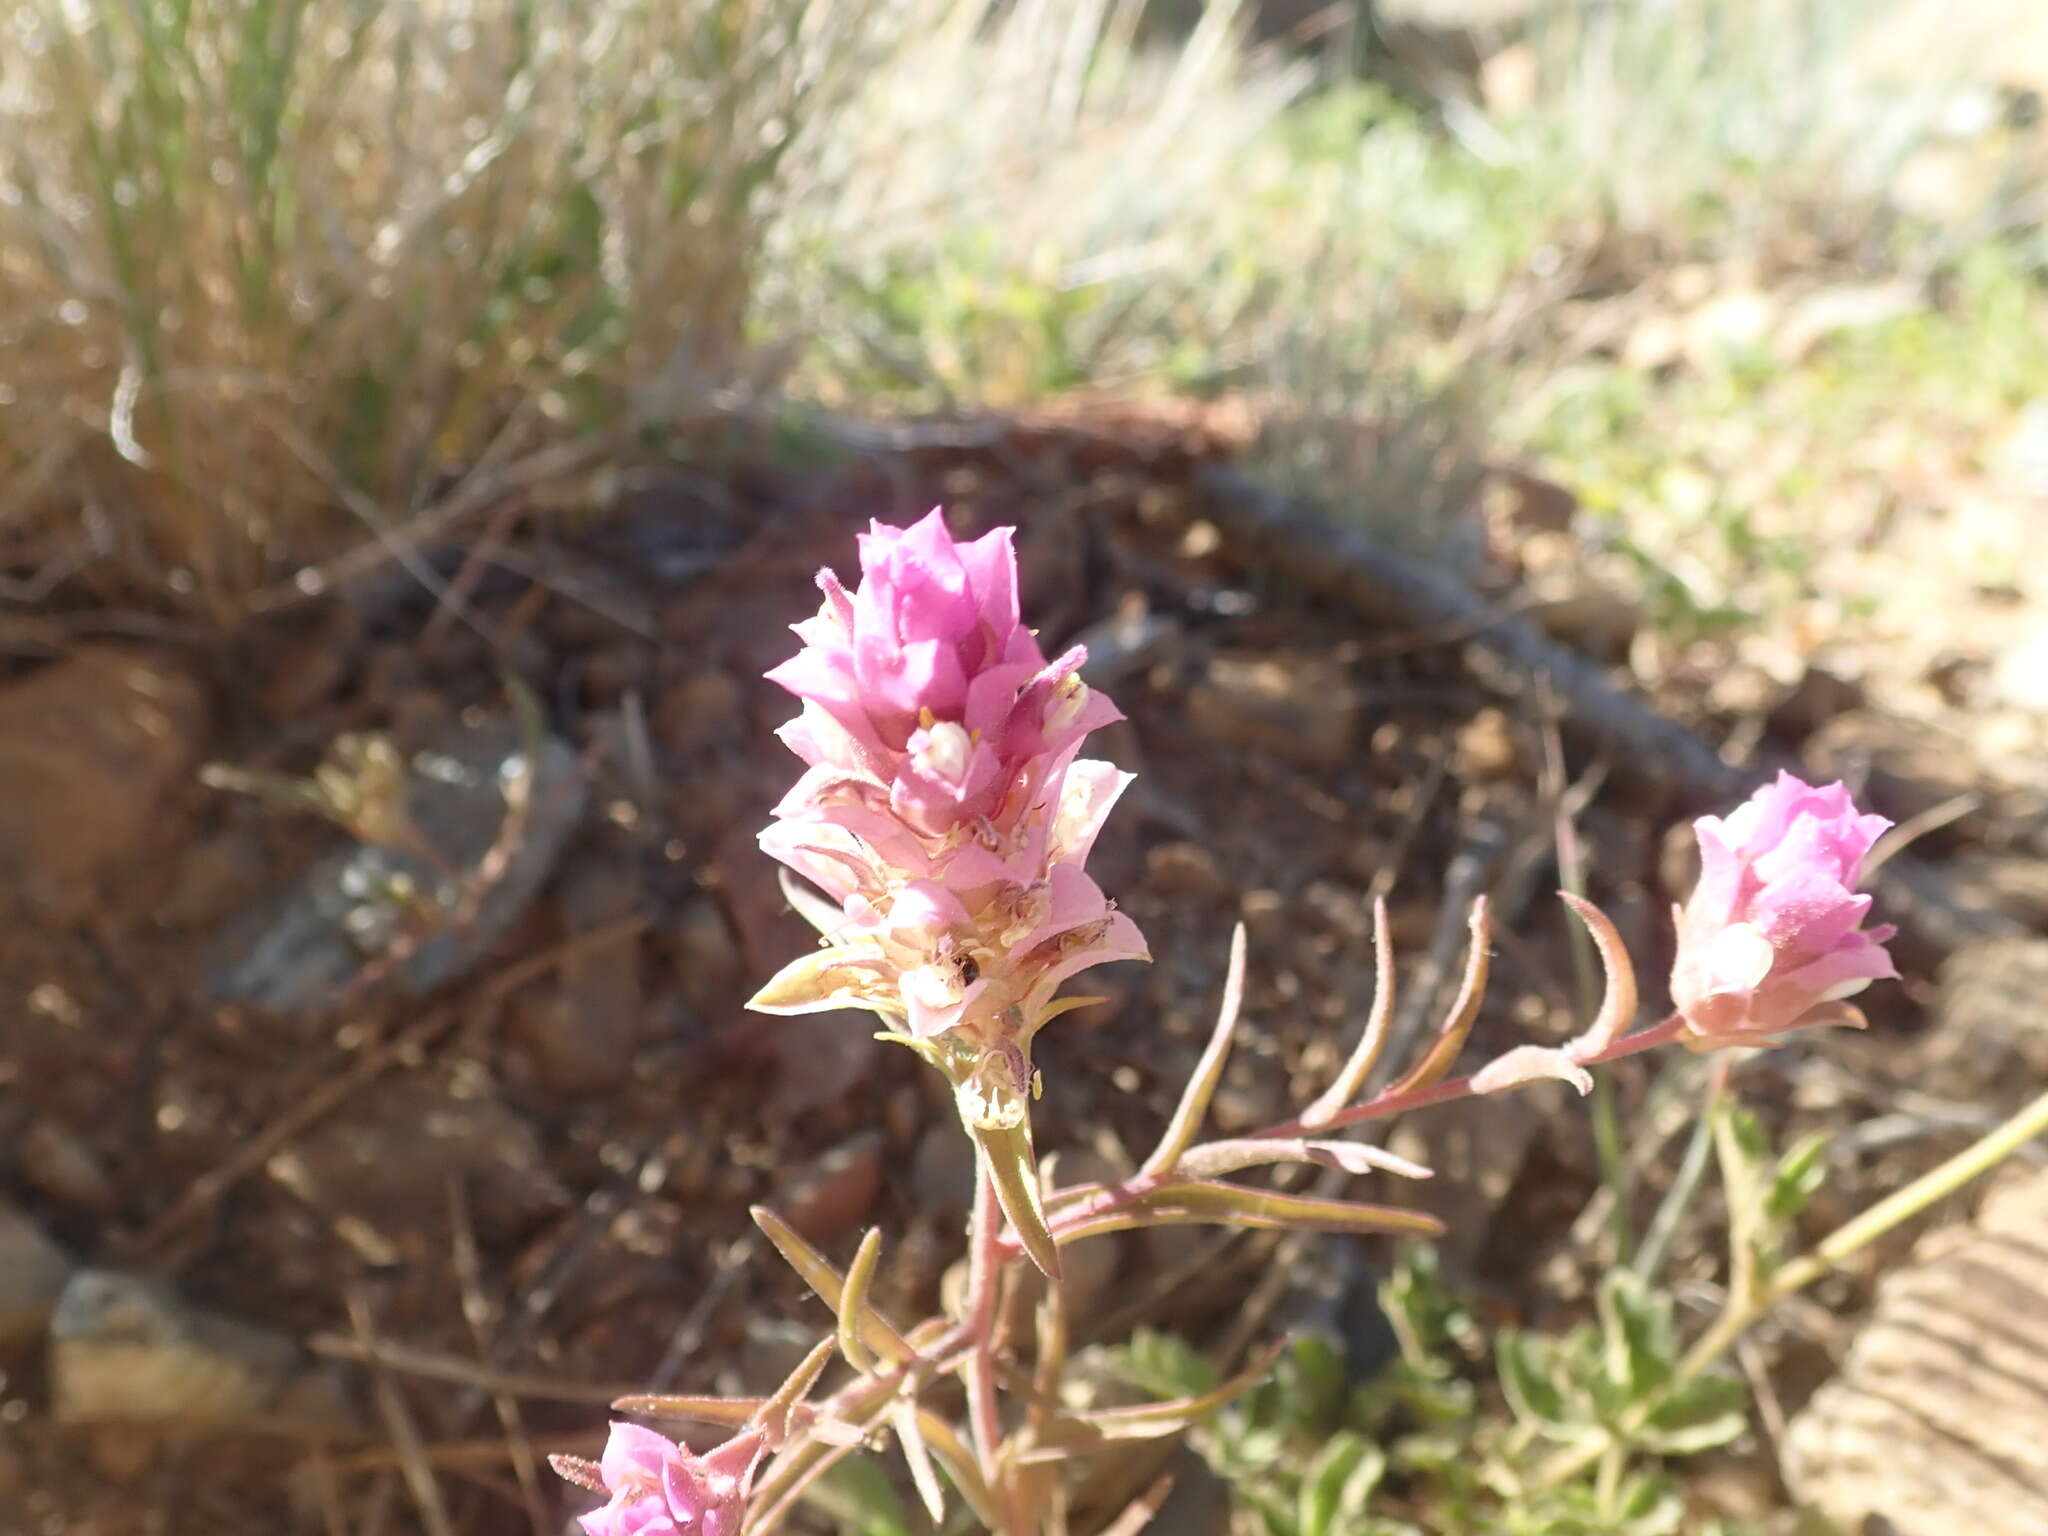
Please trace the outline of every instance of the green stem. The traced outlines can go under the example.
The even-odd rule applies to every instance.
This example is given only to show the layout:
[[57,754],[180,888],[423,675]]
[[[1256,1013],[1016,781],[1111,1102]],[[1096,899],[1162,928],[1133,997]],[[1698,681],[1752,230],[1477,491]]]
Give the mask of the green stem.
[[[1733,1285],[1721,1314],[1681,1360],[1662,1394],[1638,1404],[1628,1416],[1623,1433],[1640,1426],[1667,1396],[1714,1366],[1751,1326],[1781,1302],[1805,1288],[1890,1231],[1993,1168],[2034,1139],[2048,1133],[2048,1093],[2043,1093],[1975,1143],[1849,1220],[1805,1254],[1779,1268],[1765,1284]],[[1616,1445],[1612,1436],[1604,1434],[1567,1448],[1537,1473],[1539,1484],[1552,1487],[1580,1474]]]
[[1724,1312],[1679,1363],[1673,1385],[1695,1378],[1715,1363],[1755,1321],[1785,1299],[1802,1290],[1893,1229],[1992,1169],[2033,1139],[2048,1132],[2048,1093],[2044,1093],[1975,1143],[1846,1222],[1807,1253],[1781,1267],[1747,1298],[1734,1291]]

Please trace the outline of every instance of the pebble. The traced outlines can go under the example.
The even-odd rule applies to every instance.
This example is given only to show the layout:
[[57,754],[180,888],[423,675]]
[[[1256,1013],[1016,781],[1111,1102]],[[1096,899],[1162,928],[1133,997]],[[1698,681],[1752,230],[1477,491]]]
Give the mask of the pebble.
[[833,1244],[866,1221],[882,1186],[885,1138],[879,1130],[867,1130],[854,1135],[793,1172],[769,1204],[798,1234],[817,1246]]
[[[528,997],[519,1013],[520,1035],[543,1082],[554,1093],[574,1099],[614,1088],[630,1074],[646,997],[637,934],[602,943],[569,951],[558,968],[558,983]],[[585,849],[560,876],[557,903],[565,935],[571,938],[621,922],[640,909],[646,896],[638,865],[628,853],[606,847]]]
[[919,1209],[937,1216],[963,1217],[973,1202],[976,1172],[974,1148],[961,1126],[952,1120],[935,1120],[922,1134],[912,1159],[909,1176],[910,1192]]
[[533,1128],[492,1095],[459,1096],[433,1081],[414,1078],[389,1083],[351,1118],[329,1120],[273,1156],[265,1166],[270,1177],[323,1215],[367,1261],[379,1265],[426,1257],[446,1242],[448,1185],[459,1178],[469,1190],[480,1238],[487,1242],[511,1236],[566,1204],[568,1196],[549,1166]]
[[[432,891],[443,883],[442,869],[411,853],[351,842],[320,861],[293,886],[241,914],[217,936],[202,967],[203,984],[212,1001],[244,1003],[278,1013],[324,1013],[347,1000],[352,983],[381,958],[408,920],[407,909],[383,893],[395,878],[409,879],[419,890]],[[473,969],[527,906],[554,868],[565,841],[580,820],[588,791],[575,753],[565,742],[545,736],[535,754],[526,824],[501,873],[474,905],[469,921],[432,932],[392,969],[399,990],[416,996],[459,978]],[[430,751],[415,756],[406,802],[408,814],[450,869],[472,871],[491,855],[506,818],[499,778],[523,748],[517,726],[508,716],[454,726]]]
[[24,1215],[0,1201],[0,1360],[4,1360],[39,1337],[59,1296],[73,1272],[73,1264],[62,1249]]
[[111,1180],[92,1152],[73,1134],[55,1121],[45,1119],[36,1121],[24,1135],[18,1153],[20,1172],[29,1185],[54,1199],[98,1214],[111,1210],[119,1198]]
[[1215,655],[1208,660],[1203,679],[1188,693],[1188,721],[1199,734],[1222,747],[1260,749],[1279,757],[1319,767],[1335,767],[1352,752],[1360,716],[1360,699],[1345,668],[1327,659],[1308,655]]
[[873,1071],[885,1046],[873,1037],[880,1024],[874,1015],[860,1010],[837,1010],[825,1013],[764,1019],[759,1024],[770,1040],[776,1059],[776,1078],[766,1100],[769,1117],[788,1122],[827,1105],[848,1100]]
[[246,1419],[259,1414],[277,1399],[301,1359],[294,1343],[278,1334],[187,1306],[154,1281],[119,1272],[89,1268],[75,1273],[59,1296],[50,1324],[50,1380],[53,1414],[59,1423],[194,1424]]
[[86,645],[0,689],[0,885],[60,922],[81,916],[93,906],[109,881],[137,867],[138,851],[156,843],[167,803],[190,785],[199,761],[206,722],[205,699],[193,679],[150,654],[110,645]]
[[1199,844],[1186,841],[1170,841],[1152,847],[1145,856],[1145,883],[1163,894],[1215,899],[1230,892],[1230,883],[1213,854]]

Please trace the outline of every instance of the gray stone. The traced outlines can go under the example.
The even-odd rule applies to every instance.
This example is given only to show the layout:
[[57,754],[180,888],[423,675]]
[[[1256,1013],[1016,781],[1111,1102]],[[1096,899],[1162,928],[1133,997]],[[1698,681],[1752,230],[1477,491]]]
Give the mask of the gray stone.
[[89,1268],[75,1274],[61,1292],[49,1325],[52,1410],[60,1423],[206,1424],[245,1419],[263,1412],[279,1399],[301,1361],[293,1342],[271,1332],[185,1306],[166,1289],[144,1277]]
[[74,1267],[63,1251],[26,1217],[5,1204],[0,1204],[0,1361],[9,1357],[40,1334],[54,1305]]
[[[588,792],[573,749],[556,737],[543,737],[534,756],[526,824],[480,899],[466,897],[499,838],[507,812],[500,785],[520,763],[523,745],[511,718],[496,717],[455,727],[432,748],[415,756],[406,799],[407,815],[438,855],[434,861],[413,852],[353,842],[322,859],[288,891],[237,918],[214,946],[203,973],[212,1000],[241,1003],[280,1013],[323,1013],[347,1002],[354,986],[399,947],[404,957],[390,965],[392,983],[405,994],[422,994],[468,973],[532,900],[581,815]],[[406,884],[448,912],[450,921],[415,943],[420,901],[402,902],[391,895],[395,884]]]

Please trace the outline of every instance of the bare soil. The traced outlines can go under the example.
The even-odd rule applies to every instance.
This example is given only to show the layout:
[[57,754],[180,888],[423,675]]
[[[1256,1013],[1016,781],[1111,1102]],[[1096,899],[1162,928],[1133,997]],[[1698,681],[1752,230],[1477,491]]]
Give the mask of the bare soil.
[[[340,1357],[369,1338],[484,1371],[465,1382],[397,1361],[383,1376],[433,1463],[449,1525],[470,1534],[530,1529],[518,1448],[588,1444],[607,1390],[757,1387],[823,1312],[750,1236],[749,1204],[776,1204],[841,1258],[869,1223],[890,1234],[880,1295],[906,1315],[932,1306],[960,1235],[950,1110],[913,1056],[874,1044],[862,1018],[779,1021],[742,1010],[752,986],[808,942],[752,839],[796,769],[771,732],[793,709],[759,673],[788,652],[819,564],[848,568],[860,522],[947,504],[961,533],[1018,524],[1027,608],[1048,648],[1089,637],[1127,721],[1101,747],[1141,776],[1097,853],[1099,878],[1148,933],[1157,963],[1105,976],[1106,1003],[1067,1017],[1042,1041],[1041,1143],[1116,1162],[1145,1151],[1201,1043],[1235,919],[1251,927],[1250,1038],[1217,1103],[1225,1127],[1270,1120],[1321,1086],[1370,997],[1370,898],[1388,896],[1408,985],[1426,998],[1453,861],[1492,897],[1499,934],[1493,994],[1474,1051],[1562,1035],[1582,1005],[1556,872],[1559,828],[1568,823],[1597,898],[1630,935],[1652,995],[1687,871],[1667,833],[1680,808],[1640,785],[1569,797],[1604,778],[1529,679],[1475,671],[1460,636],[1392,632],[1288,587],[1189,513],[1188,471],[1222,449],[1196,424],[1135,418],[1084,435],[1035,427],[801,472],[763,462],[621,470],[607,492],[566,508],[516,510],[462,546],[424,552],[461,609],[396,568],[221,634],[191,635],[53,602],[8,659],[0,706],[0,1192],[84,1263],[151,1274],[188,1302]],[[302,774],[340,732],[378,729],[416,751],[470,712],[503,711],[507,672],[529,686],[590,784],[588,805],[538,895],[459,982],[405,996],[375,966],[322,1010],[278,1015],[211,1000],[208,976],[340,834],[317,818],[201,785],[202,762]],[[0,1422],[0,1529],[99,1536],[427,1530],[394,1448],[395,1417],[358,1364],[337,1364],[352,1426],[325,1443],[275,1422],[205,1432],[53,1423],[43,1359],[32,1347],[9,1363]],[[1572,1227],[1596,1185],[1582,1112],[1477,1133],[1485,1187],[1401,1189],[1452,1218],[1466,1275],[1507,1316],[1569,1313]],[[1912,999],[1932,996],[1926,971],[1872,998],[1874,1029],[1751,1069],[1779,1124],[1853,1123],[1919,1069]],[[1163,1246],[1114,1249],[1093,1284],[1148,1319],[1202,1333],[1243,1306],[1266,1250],[1244,1242],[1192,1277]],[[1817,1218],[1950,1149],[1955,1126],[1860,1152]],[[1949,862],[2015,847],[2015,821],[1983,812],[1932,835],[1918,850]],[[1651,1139],[1662,1123],[1638,1112],[1662,1063],[1628,1062],[1619,1075],[1624,1113]],[[1692,694],[1670,702],[1717,743],[1747,721]],[[1795,752],[1811,719],[1749,700],[1771,741]],[[555,1381],[571,1401],[479,1390],[490,1374]],[[1646,1202],[1677,1155],[1645,1156]],[[567,1493],[542,1477],[545,1519],[562,1519]]]

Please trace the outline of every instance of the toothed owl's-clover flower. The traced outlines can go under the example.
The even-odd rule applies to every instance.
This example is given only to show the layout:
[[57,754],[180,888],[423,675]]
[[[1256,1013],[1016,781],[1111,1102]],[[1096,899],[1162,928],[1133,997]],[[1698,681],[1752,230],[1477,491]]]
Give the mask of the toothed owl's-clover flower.
[[767,1446],[759,1430],[743,1433],[701,1456],[651,1430],[629,1422],[613,1422],[601,1460],[594,1465],[556,1457],[557,1470],[574,1481],[608,1495],[608,1503],[578,1519],[586,1536],[737,1536],[745,1516],[748,1486]]
[[1048,661],[1020,617],[1012,529],[956,544],[937,509],[908,529],[875,524],[858,540],[861,583],[850,593],[829,568],[817,576],[825,600],[817,615],[794,626],[804,648],[766,675],[802,700],[802,712],[778,733],[808,767],[760,836],[762,847],[826,899],[785,879],[792,901],[825,934],[825,946],[785,967],[751,1002],[771,1014],[850,1007],[870,1009],[930,1054],[945,1045],[1009,1064],[1022,1091],[1030,1036],[1058,1009],[1053,995],[1068,976],[1104,961],[1148,957],[1142,937],[1082,868],[1096,835],[1129,775],[1077,755],[1088,732],[1122,718],[1108,699],[1081,681],[1082,647]]
[[1856,1017],[1848,1009],[1827,1009],[1876,981],[1898,975],[1884,946],[1896,930],[1888,925],[1864,929],[1872,897],[1857,892],[1865,857],[1890,823],[1881,816],[1859,813],[1841,783],[1815,788],[1784,772],[1725,818],[1703,817],[1694,824],[1703,857],[1699,885],[1678,917],[1678,945],[1672,983],[1673,1002],[1690,1032],[1704,1042],[1752,1043],[1796,1026]]

